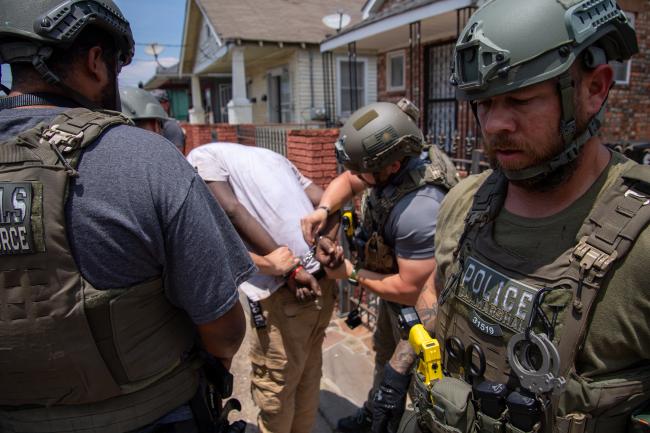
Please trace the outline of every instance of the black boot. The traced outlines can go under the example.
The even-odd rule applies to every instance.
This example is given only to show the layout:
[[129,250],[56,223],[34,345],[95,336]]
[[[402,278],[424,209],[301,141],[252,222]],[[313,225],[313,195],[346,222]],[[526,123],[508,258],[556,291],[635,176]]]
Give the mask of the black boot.
[[339,419],[337,425],[337,431],[340,433],[362,433],[370,431],[372,424],[372,414],[365,407],[359,408],[355,414]]

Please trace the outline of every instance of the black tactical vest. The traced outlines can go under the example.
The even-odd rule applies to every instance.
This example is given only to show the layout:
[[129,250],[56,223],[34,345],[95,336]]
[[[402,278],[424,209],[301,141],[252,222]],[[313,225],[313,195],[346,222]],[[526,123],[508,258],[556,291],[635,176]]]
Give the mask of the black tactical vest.
[[383,236],[385,224],[394,206],[406,195],[426,185],[437,185],[447,191],[457,184],[458,176],[455,167],[446,155],[436,145],[428,148],[428,159],[425,164],[410,171],[404,176],[404,181],[399,184],[389,196],[384,196],[380,188],[371,188],[366,191],[362,199],[361,212],[361,228],[367,237],[364,247],[364,262],[360,264],[363,268],[373,271],[386,274],[397,272],[397,264],[393,249],[385,243]]

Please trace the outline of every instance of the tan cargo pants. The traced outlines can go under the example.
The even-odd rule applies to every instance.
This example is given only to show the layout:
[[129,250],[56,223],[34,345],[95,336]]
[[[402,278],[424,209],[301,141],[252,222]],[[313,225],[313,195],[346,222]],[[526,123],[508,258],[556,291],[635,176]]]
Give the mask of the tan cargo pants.
[[253,401],[259,407],[258,426],[262,433],[310,433],[314,424],[318,407],[322,360],[322,343],[333,312],[335,293],[335,281],[320,279],[322,295],[318,302],[321,309],[312,301],[307,303],[300,303],[284,285],[261,303],[267,322],[266,328],[256,330],[251,350],[252,372],[251,389]]

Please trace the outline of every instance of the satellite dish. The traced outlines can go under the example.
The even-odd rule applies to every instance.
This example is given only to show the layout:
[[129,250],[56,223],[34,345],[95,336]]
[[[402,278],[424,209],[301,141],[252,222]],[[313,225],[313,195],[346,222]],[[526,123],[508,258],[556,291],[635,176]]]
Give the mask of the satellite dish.
[[161,45],[157,43],[152,43],[147,45],[144,49],[144,50],[146,54],[151,55],[157,58],[157,56],[161,54],[164,50],[164,46]]
[[350,24],[351,18],[349,15],[339,11],[337,13],[325,16],[322,18],[322,22],[329,28],[334,29],[338,32],[343,28]]

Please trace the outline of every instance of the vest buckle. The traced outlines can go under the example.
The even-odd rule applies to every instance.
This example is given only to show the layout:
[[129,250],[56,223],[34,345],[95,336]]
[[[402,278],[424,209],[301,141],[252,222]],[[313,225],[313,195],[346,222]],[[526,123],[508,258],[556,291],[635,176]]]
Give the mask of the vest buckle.
[[64,144],[64,147],[60,150],[63,152],[69,152],[74,148],[76,144],[80,142],[83,137],[83,130],[76,134],[70,133],[59,129],[60,125],[55,124],[44,130],[42,134],[42,138],[54,146],[58,147]]
[[579,266],[582,274],[586,272],[590,274],[588,281],[593,282],[596,278],[604,276],[604,275],[616,259],[618,255],[617,251],[613,251],[610,255],[591,245],[587,241],[589,236],[584,236],[573,251],[573,256],[580,260]]
[[466,225],[473,226],[478,223],[482,227],[488,220],[488,213],[484,211],[476,211],[474,212],[470,211],[466,217]]
[[643,206],[647,205],[650,203],[650,199],[646,196],[639,193],[630,188],[624,194],[625,197],[631,197],[641,201],[642,205]]

